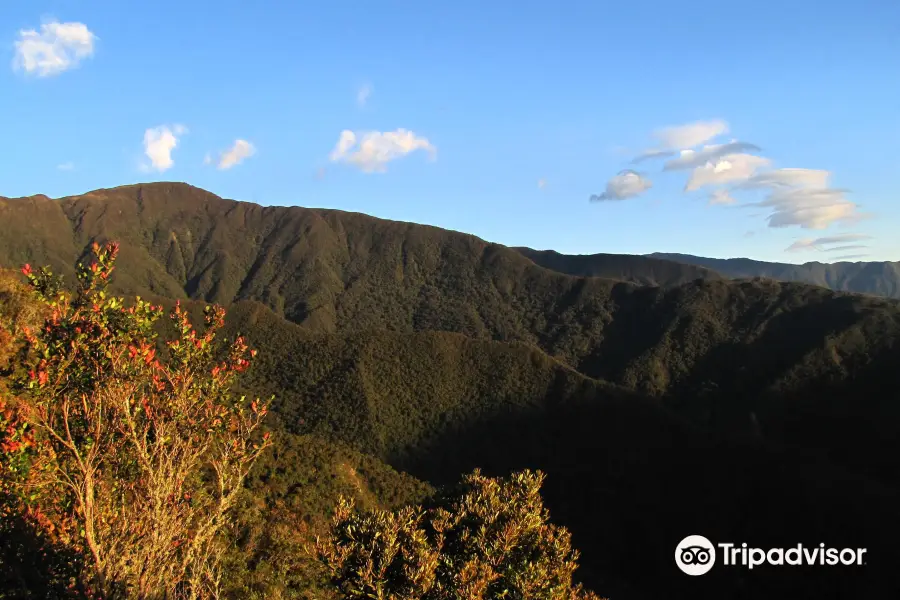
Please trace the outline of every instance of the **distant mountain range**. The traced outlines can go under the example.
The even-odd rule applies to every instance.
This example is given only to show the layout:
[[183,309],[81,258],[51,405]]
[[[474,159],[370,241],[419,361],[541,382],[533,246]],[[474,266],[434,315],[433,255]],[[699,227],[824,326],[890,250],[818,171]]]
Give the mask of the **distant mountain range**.
[[643,285],[676,286],[695,279],[749,279],[762,277],[780,281],[805,283],[835,290],[900,299],[900,262],[845,262],[829,263],[811,262],[800,265],[759,261],[745,258],[720,259],[673,253],[654,253],[646,255],[628,255],[610,254],[568,255],[549,250],[535,250],[528,248],[515,249],[543,267],[570,275],[599,277],[629,281]]
[[834,290],[868,294],[894,298],[900,298],[900,262],[842,262],[830,263],[810,262],[799,265],[758,261],[745,258],[720,259],[673,253],[654,253],[647,256],[711,269],[729,278],[742,278],[765,277],[783,281],[796,281],[826,287]]
[[[780,271],[729,270],[712,259],[674,256],[569,255],[492,244],[468,234],[334,210],[264,206],[224,199],[183,183],[154,183],[102,190],[67,198],[0,198],[0,267],[46,263],[68,277],[94,241],[117,240],[122,246],[113,289],[199,308],[208,301],[229,306],[228,331],[242,333],[261,354],[240,385],[249,394],[276,395],[272,416],[284,440],[252,485],[262,505],[292,506],[285,527],[299,510],[311,527],[325,518],[336,494],[356,489],[372,505],[400,504],[477,466],[492,474],[530,466],[548,472],[545,494],[553,519],[569,527],[583,555],[578,577],[602,595],[624,600],[752,598],[900,598],[896,510],[900,503],[900,302],[799,283],[801,268],[773,282]],[[698,532],[713,539],[771,547],[824,544],[869,548],[870,563],[862,570],[722,569],[707,578],[684,577],[671,557],[679,539]],[[872,294],[897,295],[897,273],[863,286],[864,264],[855,276],[825,276],[810,283]],[[246,567],[266,578],[265,557]]]
[[537,264],[545,268],[570,275],[582,277],[596,277],[626,281],[643,285],[652,285],[666,287],[681,285],[698,279],[711,280],[720,280],[726,278],[713,270],[702,266],[689,264],[685,261],[678,261],[638,255],[606,254],[578,255],[568,255],[549,250],[540,251],[527,248],[516,248],[516,250]]

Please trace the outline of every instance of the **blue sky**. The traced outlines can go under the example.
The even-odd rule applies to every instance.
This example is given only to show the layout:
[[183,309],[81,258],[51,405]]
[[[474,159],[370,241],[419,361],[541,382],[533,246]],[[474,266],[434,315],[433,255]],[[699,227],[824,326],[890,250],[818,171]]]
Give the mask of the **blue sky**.
[[[896,178],[900,167],[900,4],[894,0],[763,0],[751,3],[643,1],[619,2],[437,1],[431,2],[159,1],[153,2],[4,0],[0,5],[0,118],[6,142],[0,175],[0,196],[45,194],[56,197],[142,181],[185,181],[223,196],[266,204],[336,208],[465,231],[495,242],[575,253],[667,251],[719,257],[742,256],[775,261],[900,260],[900,206]],[[631,163],[647,150],[667,151],[670,156]]]

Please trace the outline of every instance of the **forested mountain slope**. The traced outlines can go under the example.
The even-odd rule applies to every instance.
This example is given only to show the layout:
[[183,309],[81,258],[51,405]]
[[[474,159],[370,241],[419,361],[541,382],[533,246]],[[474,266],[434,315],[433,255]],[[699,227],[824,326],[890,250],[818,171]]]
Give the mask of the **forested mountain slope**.
[[586,276],[625,280],[644,285],[670,287],[701,279],[717,280],[724,278],[712,269],[666,259],[637,255],[610,254],[574,255],[561,254],[552,250],[537,250],[521,247],[516,250],[540,266],[562,273],[578,276]]
[[648,256],[711,269],[727,277],[736,278],[766,277],[784,281],[794,281],[827,287],[834,290],[868,294],[885,297],[900,298],[900,262],[867,262],[863,261],[826,263],[810,262],[800,265],[759,261],[743,258],[719,259],[672,253],[655,253]]
[[[116,290],[199,307],[206,301],[229,305],[229,333],[243,333],[261,355],[241,384],[247,392],[277,396],[273,419],[294,450],[275,456],[255,483],[269,502],[307,505],[311,522],[337,491],[363,481],[357,492],[384,503],[403,501],[476,466],[498,473],[536,466],[549,472],[546,491],[552,515],[571,527],[583,555],[583,577],[600,593],[625,598],[879,597],[880,591],[900,592],[900,579],[891,566],[900,558],[891,539],[900,492],[900,303],[795,283],[728,280],[711,271],[661,260],[606,256],[600,262],[499,246],[462,233],[331,210],[262,206],[223,199],[185,184],[146,184],[93,192],[70,198],[0,199],[0,265],[49,264],[66,275],[94,241],[116,239],[123,245],[113,284]],[[819,574],[787,569],[744,578],[740,572],[719,571],[702,585],[674,570],[671,549],[688,532],[735,542],[869,545],[872,563],[864,572]],[[303,484],[322,491],[304,496]],[[326,458],[301,461],[307,453]]]

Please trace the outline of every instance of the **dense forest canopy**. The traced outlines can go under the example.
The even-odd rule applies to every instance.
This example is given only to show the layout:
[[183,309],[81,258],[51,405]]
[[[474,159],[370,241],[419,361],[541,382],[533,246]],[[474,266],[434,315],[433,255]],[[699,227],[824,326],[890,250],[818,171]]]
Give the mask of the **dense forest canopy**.
[[[40,196],[0,200],[0,265],[45,264],[74,283],[73,264],[90,260],[92,243],[118,240],[122,245],[110,290],[172,309],[177,300],[196,322],[209,302],[229,309],[221,334],[230,340],[240,336],[260,354],[235,383],[235,393],[274,399],[266,419],[274,444],[249,473],[230,544],[228,592],[234,598],[300,594],[327,586],[327,576],[301,549],[316,534],[327,530],[341,494],[364,510],[401,511],[410,506],[428,507],[438,493],[478,467],[488,478],[536,468],[547,474],[541,492],[553,523],[567,528],[581,556],[573,578],[604,596],[630,598],[890,597],[900,592],[894,536],[900,489],[900,397],[900,304],[894,300],[844,293],[795,282],[733,280],[707,269],[657,258],[605,256],[593,261],[500,246],[460,233],[329,210],[270,207],[226,200],[184,184],[145,184],[55,200]],[[701,585],[677,571],[671,555],[680,538],[690,534],[767,546],[820,543],[869,548],[870,562],[861,570],[764,569],[757,572],[713,571]],[[36,318],[22,310],[20,282],[0,286],[1,313],[10,322]]]

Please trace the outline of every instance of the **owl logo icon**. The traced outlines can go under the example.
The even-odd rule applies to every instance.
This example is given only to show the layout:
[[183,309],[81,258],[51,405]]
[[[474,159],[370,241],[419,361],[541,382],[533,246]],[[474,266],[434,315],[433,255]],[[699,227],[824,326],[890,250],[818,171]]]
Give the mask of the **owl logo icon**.
[[675,562],[681,571],[692,576],[702,575],[708,572],[715,563],[715,547],[705,536],[691,535],[682,540],[675,549]]

